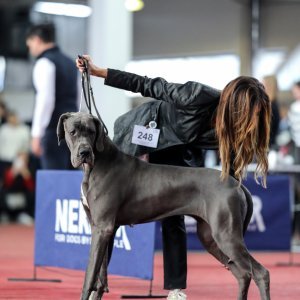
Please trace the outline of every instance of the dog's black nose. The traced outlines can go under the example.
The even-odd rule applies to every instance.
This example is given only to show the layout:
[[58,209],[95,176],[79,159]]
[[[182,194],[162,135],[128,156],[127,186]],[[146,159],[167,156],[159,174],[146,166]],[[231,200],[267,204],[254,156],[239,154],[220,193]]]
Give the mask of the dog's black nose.
[[82,149],[79,151],[79,155],[82,157],[87,157],[90,153],[91,152],[87,149]]

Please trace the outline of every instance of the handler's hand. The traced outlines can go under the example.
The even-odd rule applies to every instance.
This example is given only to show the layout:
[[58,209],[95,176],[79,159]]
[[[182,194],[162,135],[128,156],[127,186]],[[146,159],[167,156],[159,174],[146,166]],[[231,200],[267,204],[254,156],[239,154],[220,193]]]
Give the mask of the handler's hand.
[[[88,70],[90,74],[91,75],[99,77],[106,78],[107,76],[107,69],[100,68],[95,65],[89,55],[82,55],[82,56],[86,61],[88,65]],[[84,63],[83,59],[77,58],[76,61],[76,65],[80,72],[82,73],[84,70]]]
[[[82,56],[86,61],[87,62],[90,73],[92,74],[92,70],[94,65],[92,61],[90,56],[88,55],[82,55]],[[82,73],[84,70],[84,60],[80,58],[77,58],[76,61],[76,65],[80,72]]]
[[40,157],[42,153],[42,149],[40,139],[41,138],[35,137],[33,139],[32,137],[31,144],[31,150],[34,155],[38,157]]

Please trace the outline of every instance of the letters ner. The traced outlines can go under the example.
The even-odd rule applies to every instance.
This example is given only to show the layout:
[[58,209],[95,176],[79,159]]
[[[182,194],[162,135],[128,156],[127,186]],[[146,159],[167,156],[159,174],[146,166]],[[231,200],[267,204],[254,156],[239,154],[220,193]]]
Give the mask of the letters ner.
[[84,209],[79,200],[75,199],[65,199],[61,200],[56,198],[56,213],[55,228],[55,232],[67,233],[78,234],[84,234],[91,235],[91,229],[86,216]]
[[[91,229],[85,212],[83,206],[79,200],[75,199],[56,199],[56,203],[55,236],[55,241],[59,242],[63,242],[81,244],[90,244]],[[117,231],[115,237],[114,243],[114,247],[118,248],[122,248],[125,250],[130,251],[132,248],[126,232],[125,226],[120,226]],[[83,235],[89,235],[88,237]],[[73,234],[80,234],[76,235]]]

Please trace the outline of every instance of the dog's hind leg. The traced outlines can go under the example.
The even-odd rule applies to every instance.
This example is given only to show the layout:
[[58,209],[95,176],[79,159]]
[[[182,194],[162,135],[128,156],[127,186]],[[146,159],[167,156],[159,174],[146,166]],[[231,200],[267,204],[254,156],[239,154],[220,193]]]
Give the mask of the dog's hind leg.
[[[238,300],[246,300],[251,279],[251,268],[250,263],[251,262],[247,263],[247,259],[238,257],[233,260],[234,255],[226,255],[224,251],[219,247],[212,234],[210,226],[206,222],[202,220],[198,220],[197,229],[198,236],[203,245],[207,251],[223,264],[226,268],[230,270],[236,278],[238,282],[239,286],[239,293]],[[238,263],[237,265],[235,262],[236,260],[241,261],[245,261],[244,264]]]
[[250,284],[252,276],[251,261],[250,263],[249,255],[246,248],[241,245],[236,245],[233,243],[234,246],[228,248],[228,253],[226,248],[224,250],[228,255],[230,257],[228,262],[228,266],[230,270],[237,280],[239,285],[239,289],[238,298],[239,300],[243,300],[247,299],[248,291]]
[[270,298],[270,276],[269,271],[258,262],[250,255],[252,266],[253,279],[259,289],[261,297],[261,299],[264,299],[269,300]]
[[[247,299],[247,295],[251,279],[252,277],[260,291],[261,299],[266,300],[270,300],[270,283],[269,272],[249,254],[244,244],[243,239],[240,243],[240,246],[236,245],[236,241],[233,241],[230,246],[222,251],[218,245],[212,235],[210,227],[205,221],[198,221],[197,232],[199,238],[206,250],[229,269],[236,278],[239,284],[239,299]],[[236,248],[236,251],[230,250],[230,248]],[[221,241],[222,246],[226,244]],[[230,256],[229,253],[233,253]]]
[[236,278],[238,282],[239,286],[238,300],[246,300],[247,298],[249,286],[252,278],[252,267],[250,254],[249,254],[243,241],[242,237],[237,234],[225,234],[224,230],[213,236],[216,242],[220,249],[225,255],[229,257],[228,265],[230,270]]
[[212,236],[210,226],[205,221],[200,219],[199,221],[197,218],[197,231],[198,237],[200,240],[204,248],[213,256],[219,261],[228,269],[228,264],[229,258],[220,250]]
[[247,276],[243,275],[235,265],[233,265],[232,257],[227,256],[220,248],[213,237],[210,226],[206,222],[202,220],[198,220],[197,229],[198,236],[205,249],[219,261],[228,269],[231,271],[236,278],[239,284],[239,299],[247,299],[248,291],[251,279],[251,276]]

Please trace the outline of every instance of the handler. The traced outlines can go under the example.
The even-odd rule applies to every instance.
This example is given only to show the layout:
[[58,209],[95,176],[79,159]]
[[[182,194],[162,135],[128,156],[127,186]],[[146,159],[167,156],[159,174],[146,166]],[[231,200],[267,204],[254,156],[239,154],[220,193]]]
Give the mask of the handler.
[[[150,97],[157,100],[147,102],[116,119],[114,133],[114,143],[125,153],[135,156],[148,155],[149,162],[154,163],[196,167],[203,166],[203,156],[202,151],[209,149],[218,149],[222,166],[221,180],[231,175],[241,182],[245,175],[247,167],[254,160],[258,163],[254,175],[257,182],[260,176],[262,185],[266,187],[266,178],[268,167],[267,155],[270,131],[270,102],[263,85],[256,78],[241,76],[228,83],[225,88],[221,91],[197,82],[188,82],[184,84],[170,83],[162,78],[150,78],[122,71],[97,67],[88,55],[83,56],[88,62],[90,74],[105,79],[105,84],[114,87],[138,93],[145,97]],[[170,291],[167,300],[183,300],[187,297],[182,290],[186,288],[187,261],[186,252],[186,237],[184,221],[184,216],[174,216],[162,220],[164,264],[164,288]],[[159,130],[158,144],[156,148],[141,146],[132,143],[133,125],[147,125],[153,120],[157,126]],[[83,73],[84,67],[82,59],[77,59],[76,64],[79,70]]]

